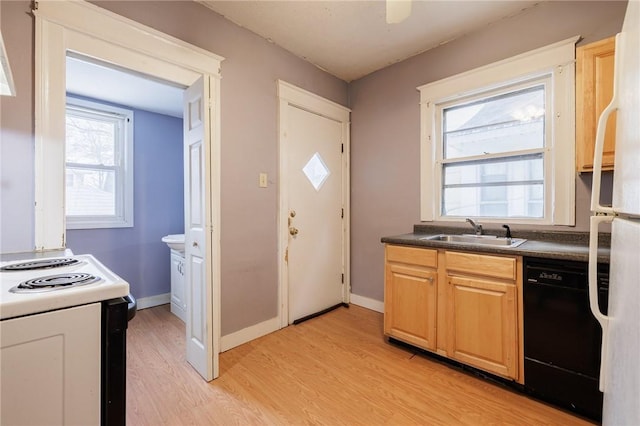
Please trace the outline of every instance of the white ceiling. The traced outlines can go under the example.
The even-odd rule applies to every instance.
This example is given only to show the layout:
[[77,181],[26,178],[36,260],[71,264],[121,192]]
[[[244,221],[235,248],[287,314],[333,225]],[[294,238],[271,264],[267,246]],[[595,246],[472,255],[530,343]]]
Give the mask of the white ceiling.
[[386,4],[384,0],[344,0],[322,1],[289,0],[285,1],[255,0],[196,0],[230,20],[348,82],[462,36],[506,17],[514,15],[545,0],[496,0],[492,1],[432,0],[413,0],[411,16],[400,24],[386,24]]
[[161,114],[182,118],[183,112],[183,89],[142,75],[115,68],[99,63],[68,56],[66,63],[66,88],[68,93],[75,94]]

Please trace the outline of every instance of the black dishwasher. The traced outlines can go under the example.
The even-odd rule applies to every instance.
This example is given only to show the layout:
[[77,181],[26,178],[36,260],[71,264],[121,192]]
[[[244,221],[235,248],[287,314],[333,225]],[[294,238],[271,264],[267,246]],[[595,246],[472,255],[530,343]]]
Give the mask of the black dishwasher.
[[[530,394],[597,420],[601,420],[603,395],[598,389],[601,352],[601,327],[590,311],[588,291],[588,264],[583,262],[533,258],[524,258],[524,360],[525,388]],[[606,314],[608,301],[608,264],[598,264],[598,289],[600,310]]]

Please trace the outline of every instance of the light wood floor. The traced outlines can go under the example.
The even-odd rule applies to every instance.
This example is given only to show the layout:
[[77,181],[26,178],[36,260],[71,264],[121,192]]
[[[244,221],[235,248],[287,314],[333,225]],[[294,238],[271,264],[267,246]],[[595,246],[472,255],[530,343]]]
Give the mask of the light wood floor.
[[127,425],[298,425],[303,424],[336,425],[485,425],[493,424],[528,425],[587,425],[586,421],[495,384],[480,379],[403,348],[385,342],[382,335],[382,314],[354,306],[342,308],[296,326],[291,326],[221,354],[219,378],[208,384],[184,361],[185,325],[171,314],[166,305],[140,311],[129,324],[128,341]]

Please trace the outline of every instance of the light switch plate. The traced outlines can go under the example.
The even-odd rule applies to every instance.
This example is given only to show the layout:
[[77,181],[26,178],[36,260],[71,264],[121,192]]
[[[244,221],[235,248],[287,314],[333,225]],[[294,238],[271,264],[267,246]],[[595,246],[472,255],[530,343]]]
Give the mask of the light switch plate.
[[268,184],[267,179],[267,173],[260,173],[259,176],[259,187],[262,188],[266,188]]

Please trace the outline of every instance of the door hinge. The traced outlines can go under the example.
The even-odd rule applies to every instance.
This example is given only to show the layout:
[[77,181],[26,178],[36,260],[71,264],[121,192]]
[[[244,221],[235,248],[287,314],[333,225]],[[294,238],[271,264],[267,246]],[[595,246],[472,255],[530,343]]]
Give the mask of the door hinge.
[[341,144],[341,153],[344,153],[344,144]]
[[287,246],[285,253],[285,255],[284,259],[285,263],[288,263],[288,248]]
[[341,274],[341,283],[344,284],[344,274],[345,273]]
[[341,218],[344,218],[344,208],[342,208],[341,211]]

